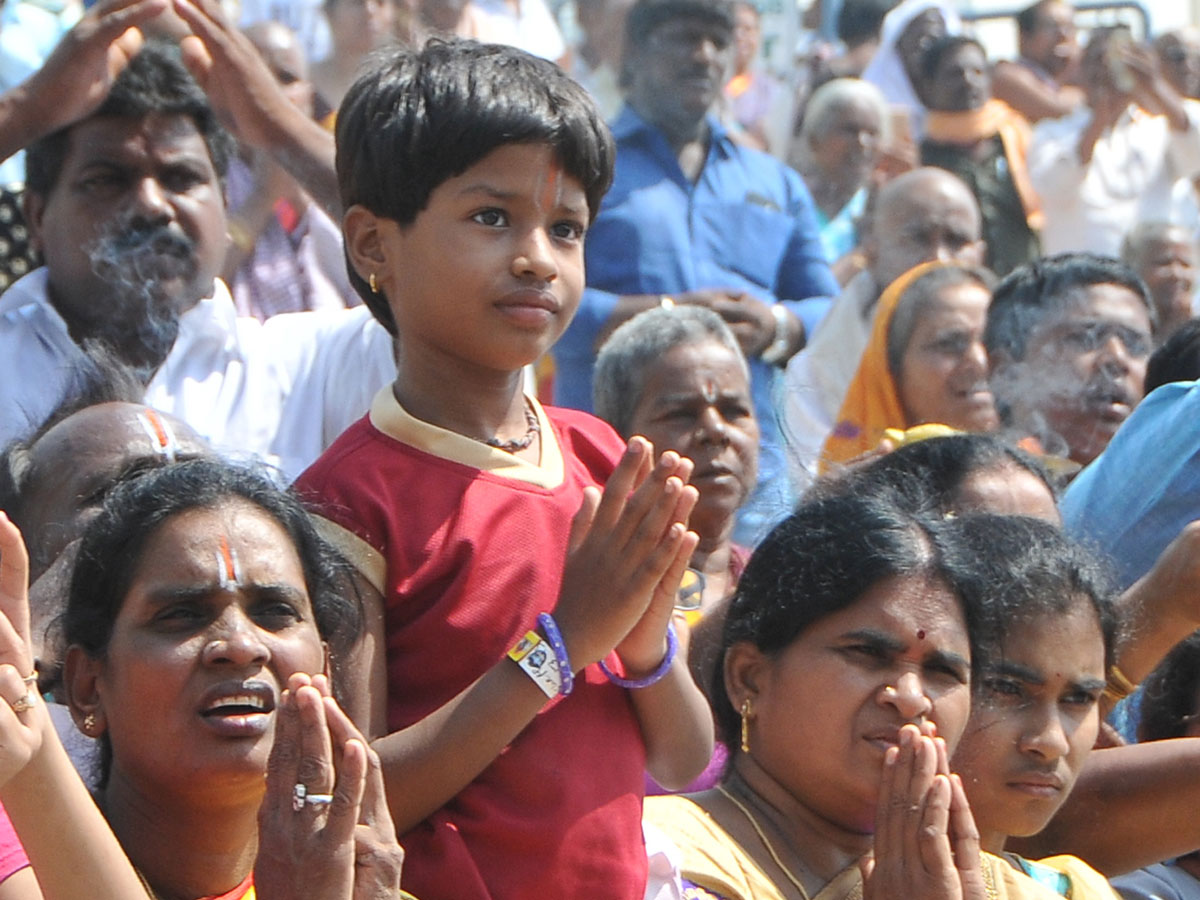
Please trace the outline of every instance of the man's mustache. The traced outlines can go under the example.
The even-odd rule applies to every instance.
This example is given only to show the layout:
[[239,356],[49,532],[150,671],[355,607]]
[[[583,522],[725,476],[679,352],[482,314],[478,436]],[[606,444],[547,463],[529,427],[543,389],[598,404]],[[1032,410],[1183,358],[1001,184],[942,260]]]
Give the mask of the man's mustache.
[[95,274],[106,280],[120,283],[130,278],[149,279],[181,275],[195,266],[195,242],[186,235],[166,225],[147,226],[131,223],[116,223],[104,229],[88,250]]

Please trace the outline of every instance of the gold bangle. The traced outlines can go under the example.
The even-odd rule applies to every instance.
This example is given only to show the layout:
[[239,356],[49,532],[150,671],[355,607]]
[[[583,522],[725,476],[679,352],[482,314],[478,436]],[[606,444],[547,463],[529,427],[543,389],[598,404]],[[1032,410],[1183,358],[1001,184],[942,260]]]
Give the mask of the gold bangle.
[[1130,680],[1117,665],[1113,664],[1108,671],[1106,685],[1103,694],[1105,698],[1114,703],[1124,699],[1130,695],[1137,689],[1137,685]]

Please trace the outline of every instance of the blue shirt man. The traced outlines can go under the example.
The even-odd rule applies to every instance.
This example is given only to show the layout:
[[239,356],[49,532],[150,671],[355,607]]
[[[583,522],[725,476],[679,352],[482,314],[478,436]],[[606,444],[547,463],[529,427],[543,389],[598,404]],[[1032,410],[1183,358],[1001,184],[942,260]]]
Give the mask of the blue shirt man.
[[555,347],[557,404],[585,409],[592,407],[591,373],[599,341],[622,321],[662,301],[705,304],[719,313],[734,330],[751,364],[752,389],[762,435],[758,488],[743,509],[736,538],[750,544],[791,510],[792,499],[774,401],[782,364],[803,345],[805,332],[814,327],[838,288],[823,257],[813,202],[799,175],[772,158],[734,143],[718,121],[707,114],[721,87],[733,26],[727,5],[719,0],[639,0],[629,12],[625,72],[628,104],[612,125],[618,148],[614,183],[588,236],[586,247],[588,286],[574,321]]

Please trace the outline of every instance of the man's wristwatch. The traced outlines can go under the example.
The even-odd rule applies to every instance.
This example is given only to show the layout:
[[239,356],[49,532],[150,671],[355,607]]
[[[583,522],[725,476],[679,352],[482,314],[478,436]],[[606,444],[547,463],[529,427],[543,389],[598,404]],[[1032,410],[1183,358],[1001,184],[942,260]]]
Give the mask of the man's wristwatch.
[[782,365],[790,356],[789,351],[791,343],[789,336],[789,313],[786,307],[780,303],[771,304],[770,309],[775,321],[775,328],[772,342],[761,352],[760,358],[769,365]]

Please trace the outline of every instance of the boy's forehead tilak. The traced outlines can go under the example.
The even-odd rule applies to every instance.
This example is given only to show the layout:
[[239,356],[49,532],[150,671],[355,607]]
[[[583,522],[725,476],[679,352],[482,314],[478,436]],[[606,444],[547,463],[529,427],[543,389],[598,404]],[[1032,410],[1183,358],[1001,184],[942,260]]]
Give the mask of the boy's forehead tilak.
[[539,176],[541,182],[538,193],[540,203],[543,208],[555,208],[561,204],[563,192],[563,172],[561,164],[552,159],[546,166],[542,167]]
[[547,152],[546,157],[535,160],[526,157],[518,171],[478,173],[479,178],[470,178],[457,190],[460,195],[482,194],[503,201],[521,201],[547,214],[560,210],[585,218],[589,213],[589,203],[584,187],[576,177],[569,172],[553,153]]
[[587,210],[586,198],[577,180],[566,171],[562,163],[557,157],[552,155],[545,165],[536,169],[538,182],[535,194],[539,207],[544,210],[551,210],[565,207],[586,216]]

